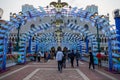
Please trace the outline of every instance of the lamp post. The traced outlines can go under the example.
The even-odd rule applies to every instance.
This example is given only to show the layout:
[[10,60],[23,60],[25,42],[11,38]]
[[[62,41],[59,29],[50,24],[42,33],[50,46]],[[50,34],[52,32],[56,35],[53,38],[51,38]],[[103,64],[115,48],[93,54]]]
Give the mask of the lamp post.
[[55,31],[56,36],[58,44],[59,47],[61,42],[62,36],[62,30],[58,29],[59,30]]
[[20,29],[22,24],[26,18],[25,16],[23,20],[22,18],[22,14],[24,13],[20,12],[19,13],[17,16],[15,12],[12,17],[18,20],[16,21],[18,22],[14,22],[18,24],[17,31],[17,38],[16,42],[18,42],[16,44],[15,51],[18,51],[19,49],[20,36]]
[[20,50],[19,49],[19,45],[20,39],[20,31],[21,23],[19,23],[19,25],[17,29],[18,30],[17,34],[17,38],[16,51]]
[[[98,45],[97,43],[98,49],[99,52],[100,50],[100,41],[99,32],[98,19],[94,19],[95,21],[94,20],[95,26],[97,29],[97,39]],[[96,14],[95,12],[93,16],[90,17],[93,18],[94,18],[99,15],[98,14],[96,11]]]
[[97,19],[95,22],[95,25],[97,29],[97,37],[98,47],[98,51],[100,51],[100,41],[99,34],[99,30],[97,22]]
[[86,43],[86,53],[90,52],[89,51],[89,42],[88,37],[87,35],[85,39]]

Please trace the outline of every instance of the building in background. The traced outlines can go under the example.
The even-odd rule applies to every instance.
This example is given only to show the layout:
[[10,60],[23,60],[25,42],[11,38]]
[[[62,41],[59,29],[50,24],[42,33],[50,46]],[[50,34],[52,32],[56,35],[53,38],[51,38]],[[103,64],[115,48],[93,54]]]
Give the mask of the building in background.
[[33,6],[34,5],[24,4],[26,5],[22,5],[22,12],[24,12],[35,9]]
[[94,5],[88,5],[85,10],[89,12],[93,13],[97,12],[98,14],[98,6]]

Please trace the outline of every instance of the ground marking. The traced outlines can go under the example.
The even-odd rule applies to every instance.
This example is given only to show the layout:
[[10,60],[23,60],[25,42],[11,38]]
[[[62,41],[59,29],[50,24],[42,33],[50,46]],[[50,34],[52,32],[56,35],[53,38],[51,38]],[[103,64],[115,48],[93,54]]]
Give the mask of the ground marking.
[[95,71],[96,71],[101,74],[111,79],[112,80],[119,80],[105,73],[95,69]]
[[90,80],[83,72],[78,69],[75,70],[81,75],[84,80]]
[[[40,70],[56,70],[58,69],[50,68],[39,68],[37,69],[30,74],[26,77],[22,80],[28,80]],[[66,70],[76,70],[81,77],[85,80],[90,80],[83,72],[78,69],[63,69]]]
[[28,67],[29,66],[25,66],[23,67],[18,69],[11,72],[0,77],[0,79],[2,79],[10,75],[12,75],[12,74],[17,72],[23,69]]
[[37,69],[34,71],[26,77],[22,80],[29,80],[34,74],[40,70],[41,69]]

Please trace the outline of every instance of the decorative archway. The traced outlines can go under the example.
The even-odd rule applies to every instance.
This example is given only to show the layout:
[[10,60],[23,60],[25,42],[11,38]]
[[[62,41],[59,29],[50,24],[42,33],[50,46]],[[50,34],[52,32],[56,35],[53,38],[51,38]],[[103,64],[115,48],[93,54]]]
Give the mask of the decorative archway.
[[[103,16],[101,16],[95,13],[94,14],[78,8],[76,13],[76,8],[72,8],[70,11],[66,11],[68,10],[63,8],[65,6],[60,7],[61,3],[60,5],[52,9],[51,10],[51,14],[46,12],[44,9],[45,8],[40,7],[40,10],[34,9],[36,10],[31,10],[23,13],[21,12],[18,14],[13,14],[10,19],[11,19],[10,21],[6,21],[6,24],[1,24],[0,26],[4,29],[1,29],[0,33],[1,35],[0,42],[5,41],[3,42],[5,43],[0,46],[1,50],[0,55],[1,53],[1,58],[3,62],[0,63],[2,65],[1,67],[4,71],[6,67],[6,57],[7,43],[8,35],[11,30],[15,28],[20,29],[20,27],[26,23],[26,21],[28,21],[34,18],[39,17],[45,18],[43,17],[47,16],[49,17],[54,16],[55,18],[53,22],[54,23],[49,24],[48,22],[44,23],[41,23],[40,26],[37,26],[33,27],[28,31],[24,34],[22,36],[20,40],[20,44],[19,53],[21,56],[22,63],[25,63],[26,61],[26,42],[29,42],[29,51],[31,51],[31,47],[32,37],[38,32],[43,31],[43,33],[41,37],[37,37],[33,39],[35,39],[36,46],[38,46],[39,41],[41,46],[51,45],[51,42],[52,43],[56,43],[51,46],[56,46],[58,43],[63,44],[64,42],[64,46],[66,44],[71,45],[70,48],[74,48],[72,46],[74,45],[75,47],[79,46],[81,49],[79,50],[82,50],[82,44],[84,45],[85,43],[81,37],[79,36],[83,36],[86,38],[86,45],[88,45],[88,39],[91,44],[91,47],[94,54],[97,50],[98,51],[99,37],[96,39],[94,34],[88,30],[85,29],[87,28],[76,23],[79,23],[77,20],[74,24],[73,22],[67,24],[65,23],[64,22],[61,18],[70,16],[73,18],[78,17],[81,23],[82,22],[90,22],[92,27],[97,27],[97,31],[99,29],[101,29],[108,39],[109,39],[108,42],[109,51],[108,49],[109,55],[109,70],[112,70],[112,64],[113,66],[112,59],[112,54],[115,54],[111,51],[114,50],[118,50],[119,48],[115,45],[118,44],[119,44],[119,42],[113,39],[120,35],[117,35],[114,29],[112,29],[113,26],[109,24],[109,20],[108,20]],[[55,31],[54,29],[50,31],[48,30],[55,27],[52,26],[56,26]],[[48,37],[51,36],[50,38],[46,39],[46,37]],[[63,37],[62,42],[61,40],[61,36]],[[44,32],[47,31],[48,31],[48,33]],[[62,2],[57,2],[60,3]],[[62,27],[65,26],[67,27]],[[62,33],[61,31],[62,28]],[[56,36],[55,34],[56,31]],[[86,52],[88,51],[87,49]],[[8,33],[5,33],[6,32]],[[18,39],[19,41],[19,38]],[[67,42],[69,43],[66,43]],[[114,46],[111,46],[112,45]],[[37,52],[37,49],[36,50]]]

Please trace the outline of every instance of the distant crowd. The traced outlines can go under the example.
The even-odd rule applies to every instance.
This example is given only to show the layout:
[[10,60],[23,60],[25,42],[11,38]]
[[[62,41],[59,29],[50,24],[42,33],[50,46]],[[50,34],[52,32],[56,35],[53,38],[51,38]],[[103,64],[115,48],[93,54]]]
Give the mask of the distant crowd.
[[[45,51],[44,53],[40,51],[37,53],[35,53],[34,57],[34,61],[42,62],[46,62],[50,59],[56,59],[56,60],[58,63],[58,71],[62,72],[62,69],[63,67],[66,68],[66,61],[69,60],[67,61],[71,63],[71,67],[74,68],[74,62],[76,62],[76,66],[79,67],[79,60],[82,60],[83,53],[81,56],[81,52],[80,54],[79,50],[68,50],[65,46],[63,49],[59,46],[56,51],[49,51],[51,52]],[[89,68],[90,70],[92,65],[93,69],[95,69],[95,62],[94,64],[95,61],[94,56],[91,50],[89,50],[89,54],[85,54],[84,56],[89,56]],[[98,51],[98,53],[96,55],[98,62],[98,67],[101,67],[102,66],[101,62],[102,58],[102,55],[100,51]]]

